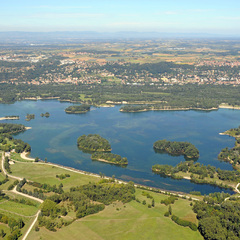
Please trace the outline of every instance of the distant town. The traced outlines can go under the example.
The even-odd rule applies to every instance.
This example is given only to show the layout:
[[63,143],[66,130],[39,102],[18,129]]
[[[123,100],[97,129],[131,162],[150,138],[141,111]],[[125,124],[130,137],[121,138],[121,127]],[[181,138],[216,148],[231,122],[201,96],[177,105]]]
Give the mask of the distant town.
[[186,42],[170,41],[162,41],[154,41],[99,43],[86,43],[81,46],[77,45],[55,45],[52,47],[30,44],[26,47],[17,47],[13,49],[0,48],[0,83],[40,85],[47,84],[104,84],[135,85],[140,86],[147,85],[175,85],[194,84],[231,85],[235,86],[240,84],[240,63],[237,50],[229,49],[229,42],[223,42],[226,50],[219,50],[209,44],[206,48],[206,42],[202,42],[199,47],[194,41],[189,43],[187,47],[181,47],[186,45]]

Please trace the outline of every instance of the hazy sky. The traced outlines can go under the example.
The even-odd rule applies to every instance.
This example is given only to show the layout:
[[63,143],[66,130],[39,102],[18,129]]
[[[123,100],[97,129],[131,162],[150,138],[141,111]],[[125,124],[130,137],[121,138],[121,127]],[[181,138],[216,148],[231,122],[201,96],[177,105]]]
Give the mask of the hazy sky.
[[202,0],[198,1],[190,0],[130,0],[70,0],[66,1],[56,0],[11,0],[7,1],[1,0],[0,11],[0,31],[96,31],[100,32],[131,31],[147,31],[170,32],[228,33],[233,34],[235,33],[240,34],[240,0]]

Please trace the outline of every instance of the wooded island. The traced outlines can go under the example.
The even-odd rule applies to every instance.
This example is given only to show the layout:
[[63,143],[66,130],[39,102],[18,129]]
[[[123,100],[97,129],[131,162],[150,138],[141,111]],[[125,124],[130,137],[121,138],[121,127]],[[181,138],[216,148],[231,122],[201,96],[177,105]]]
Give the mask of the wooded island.
[[156,150],[162,151],[163,153],[166,152],[172,155],[176,155],[176,156],[180,155],[184,155],[186,159],[195,159],[199,158],[199,152],[197,148],[192,144],[188,142],[179,142],[173,141],[175,142],[168,141],[164,139],[165,140],[159,140],[154,143],[153,148]]
[[84,135],[80,136],[77,140],[77,144],[80,149],[90,151],[94,151],[92,152],[98,151],[103,152],[107,151],[111,151],[111,146],[109,142],[105,139],[100,136],[101,135],[95,134],[89,134],[88,136]]

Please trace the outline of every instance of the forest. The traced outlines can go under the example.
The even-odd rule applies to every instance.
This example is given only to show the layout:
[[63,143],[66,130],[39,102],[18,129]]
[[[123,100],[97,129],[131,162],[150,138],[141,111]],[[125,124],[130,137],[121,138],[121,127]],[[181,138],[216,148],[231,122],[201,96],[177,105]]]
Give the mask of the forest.
[[[54,97],[58,97],[60,101],[72,101],[81,103],[85,103],[93,105],[97,105],[108,102],[106,101],[120,102],[124,101],[137,103],[139,101],[153,104],[160,103],[159,107],[166,106],[174,108],[186,108],[207,109],[217,108],[222,103],[226,103],[233,106],[240,105],[240,99],[239,90],[240,86],[225,86],[205,85],[187,84],[183,86],[179,85],[161,85],[157,87],[147,84],[143,86],[121,85],[113,84],[109,85],[91,85],[91,86],[82,84],[76,85],[69,84],[61,85],[48,84],[47,86],[43,85],[38,86],[32,85],[27,86],[23,84],[16,85],[8,84],[0,84],[1,103],[11,103],[28,98],[40,97],[44,99]],[[87,100],[82,100],[79,94],[84,94],[87,98]]]
[[[239,202],[233,198],[224,202],[225,198],[221,197],[221,193],[215,193],[215,194],[206,198],[202,201],[196,201],[193,207],[193,209],[196,214],[199,221],[199,225],[198,228],[204,239],[209,239],[222,240],[226,239],[230,240],[236,240],[240,238],[240,224],[239,226],[240,218],[240,213]],[[215,201],[217,196],[218,202]]]

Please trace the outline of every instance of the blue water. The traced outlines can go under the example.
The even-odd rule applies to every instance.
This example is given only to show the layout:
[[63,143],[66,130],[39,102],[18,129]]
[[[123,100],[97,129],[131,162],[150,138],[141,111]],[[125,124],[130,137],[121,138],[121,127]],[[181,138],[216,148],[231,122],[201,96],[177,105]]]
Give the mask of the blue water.
[[[234,147],[235,138],[219,135],[219,133],[234,127],[238,127],[240,122],[240,110],[221,109],[217,111],[206,112],[204,111],[156,111],[136,113],[123,113],[119,112],[120,105],[113,108],[96,108],[92,107],[90,112],[78,115],[70,114],[66,114],[63,110],[71,104],[69,103],[61,103],[55,100],[50,100],[46,101],[23,101],[8,105],[4,104],[0,104],[0,116],[11,115],[19,115],[21,120],[3,121],[2,122],[20,123],[33,128],[15,136],[30,144],[32,148],[31,156],[43,159],[46,157],[49,162],[57,163],[86,171],[97,173],[101,172],[108,176],[115,175],[118,179],[131,180],[137,183],[169,190],[182,191],[186,192],[195,191],[201,191],[202,194],[206,194],[216,191],[223,191],[223,189],[205,184],[194,184],[187,180],[175,180],[168,178],[163,178],[150,172],[153,164],[167,164],[176,165],[181,161],[185,161],[183,156],[175,157],[164,154],[155,153],[152,146],[154,142],[160,139],[165,139],[173,141],[188,141],[194,144],[200,150],[200,156],[197,162],[213,165],[222,169],[232,170],[231,164],[220,162],[216,157],[223,147]],[[110,141],[112,148],[112,152],[128,158],[129,165],[125,168],[100,162],[90,160],[90,154],[84,153],[77,148],[77,138],[83,134],[94,133],[99,134]],[[24,120],[27,113],[36,115],[35,119],[28,122]],[[50,112],[50,118],[40,117],[40,113]]]

